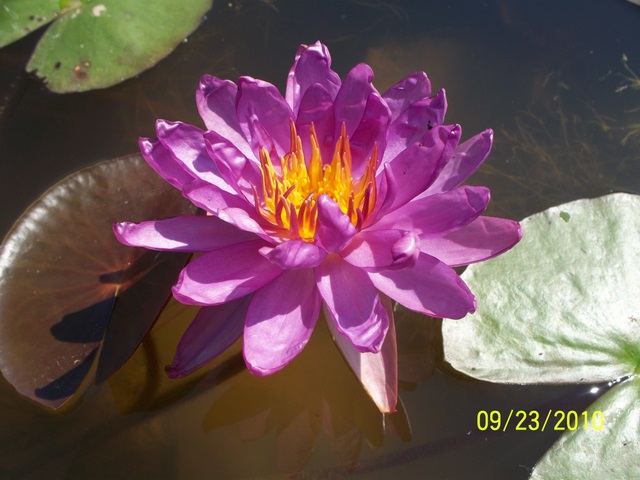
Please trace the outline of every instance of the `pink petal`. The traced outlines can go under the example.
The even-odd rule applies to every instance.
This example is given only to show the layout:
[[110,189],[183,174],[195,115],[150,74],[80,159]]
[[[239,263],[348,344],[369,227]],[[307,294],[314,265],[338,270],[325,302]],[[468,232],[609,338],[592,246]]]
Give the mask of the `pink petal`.
[[290,121],[294,118],[291,110],[275,86],[267,82],[249,77],[240,77],[238,87],[239,91],[236,106],[237,116],[242,130],[254,153],[255,158],[259,158],[259,150],[262,146],[268,150],[274,162],[290,150]]
[[335,148],[333,136],[334,132],[333,98],[330,93],[320,84],[315,84],[308,88],[300,102],[298,114],[296,120],[296,126],[298,134],[302,141],[305,158],[311,158],[310,127],[313,123],[317,136],[322,159],[331,159]]
[[364,271],[351,265],[335,255],[329,257],[319,266],[315,268],[317,286],[338,331],[347,338],[358,351],[378,352],[382,346],[389,324],[389,320],[386,310],[382,307],[378,293]]
[[321,194],[317,200],[318,214],[318,225],[315,236],[316,243],[329,252],[335,253],[343,249],[356,233],[356,229],[347,215],[342,212],[338,204],[325,194]]
[[170,151],[175,160],[179,162],[194,178],[198,178],[217,186],[226,191],[233,192],[231,188],[221,177],[216,165],[207,152],[202,130],[194,126],[179,122],[170,122],[159,119],[156,123],[156,131],[161,144]]
[[422,143],[415,143],[403,151],[389,163],[387,168],[393,175],[394,179],[398,186],[395,197],[391,203],[387,202],[384,211],[380,213],[384,215],[404,205],[427,189],[437,177],[441,170],[448,160],[459,140],[460,130],[458,126],[438,126],[431,130]]
[[474,136],[457,147],[453,153],[452,157],[444,167],[439,176],[429,188],[426,193],[431,194],[438,193],[450,190],[461,184],[464,181],[480,166],[487,157],[491,149],[493,138],[493,132],[490,128],[483,132]]
[[129,222],[115,223],[113,229],[118,240],[125,245],[160,250],[199,252],[209,251],[230,245],[255,239],[254,235],[243,231],[213,216],[181,216],[160,220],[142,222],[138,224]]
[[179,341],[172,364],[166,367],[167,374],[171,378],[181,377],[189,374],[201,367],[222,353],[234,343],[242,334],[244,327],[244,321],[251,296],[247,296],[221,305],[201,308]]
[[[382,296],[381,301],[387,313],[389,321],[389,328],[379,353],[361,352],[355,349],[349,340],[338,332],[333,322],[328,320],[327,323],[334,339],[349,366],[352,370],[376,405],[382,413],[391,413],[395,411],[398,398],[398,367],[396,338],[392,306],[388,298]],[[328,319],[330,315],[325,315]]]
[[253,186],[261,185],[262,179],[257,162],[249,159],[235,145],[218,133],[214,131],[209,131],[204,134],[205,143],[207,151],[210,157],[214,162],[223,180],[232,187],[234,191],[243,195],[248,201],[253,202]]
[[320,310],[321,302],[314,282],[312,269],[304,270],[287,270],[268,284],[256,291],[250,304],[245,323],[243,352],[246,364],[251,372],[256,375],[268,375],[281,369],[289,363],[307,344],[317,320]]
[[490,198],[490,194],[488,188],[464,185],[453,190],[440,194],[420,197],[389,214],[375,225],[375,229],[399,229],[413,232],[421,238],[429,236],[440,236],[445,233],[460,228],[476,219],[485,210]]
[[519,223],[508,219],[482,216],[460,229],[448,233],[441,237],[431,237],[423,238],[421,242],[421,250],[451,266],[460,266],[482,261],[492,258],[512,248],[522,237],[522,231]]
[[258,250],[266,244],[262,241],[251,241],[233,245],[209,252],[192,260],[181,272],[177,283],[173,288],[173,296],[182,303],[200,305],[218,305],[248,295],[264,285],[280,274],[282,270],[260,254]]
[[209,75],[204,75],[201,79],[196,95],[196,101],[199,112],[208,130],[214,131],[234,145],[246,156],[253,158],[252,151],[242,132],[236,114],[236,106],[237,86],[229,80],[222,80]]
[[369,66],[365,64],[358,64],[347,75],[342,85],[335,98],[335,123],[334,127],[333,138],[337,139],[340,135],[343,122],[346,125],[347,135],[351,137],[360,123],[363,116],[366,105],[370,95],[376,91],[372,84],[373,72]]
[[375,230],[373,231],[363,231],[357,234],[352,241],[340,254],[343,259],[354,266],[367,269],[376,268],[405,268],[416,262],[419,252],[419,241],[412,233],[398,230]]
[[278,245],[274,248],[264,247],[261,249],[260,253],[282,269],[292,269],[311,268],[320,264],[327,255],[327,251],[311,243],[300,240],[289,240]]
[[376,288],[402,305],[412,310],[436,317],[457,319],[475,311],[476,305],[475,298],[466,285],[453,269],[432,256],[421,253],[414,267],[409,269],[395,270],[386,270],[368,273],[369,277]]
[[161,144],[158,140],[147,138],[139,138],[139,146],[143,157],[152,168],[164,179],[173,186],[181,190],[185,184],[190,182],[193,178],[185,169],[183,165],[175,160],[168,149]]
[[397,119],[390,124],[387,136],[388,140],[383,161],[387,161],[392,159],[409,146],[420,139],[427,131],[443,123],[447,105],[445,91],[441,90],[436,96],[422,99],[407,107]]
[[418,101],[428,97],[431,93],[431,85],[429,80],[424,72],[417,72],[408,76],[387,90],[382,96],[390,108],[392,122],[394,121],[410,106]]
[[352,173],[354,178],[359,178],[362,174],[368,160],[372,156],[373,147],[376,146],[378,158],[382,158],[384,154],[390,115],[388,107],[377,92],[370,94],[365,105],[361,120],[356,129],[350,137],[350,146],[353,162]]
[[317,42],[309,46],[301,46],[298,51],[293,65],[289,73],[287,81],[285,98],[294,113],[297,115],[299,111],[300,102],[309,88],[317,85],[321,86],[329,94],[331,99],[334,99],[341,85],[341,81],[339,77],[335,72],[331,70],[331,59],[329,51],[323,44]]

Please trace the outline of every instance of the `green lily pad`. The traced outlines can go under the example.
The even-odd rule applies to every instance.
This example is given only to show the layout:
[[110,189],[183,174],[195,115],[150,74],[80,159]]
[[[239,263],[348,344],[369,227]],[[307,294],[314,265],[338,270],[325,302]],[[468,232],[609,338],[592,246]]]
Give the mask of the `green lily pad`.
[[55,409],[66,403],[79,389],[95,368],[96,382],[101,382],[119,368],[133,352],[155,320],[170,294],[170,288],[187,259],[185,254],[160,253],[121,245],[112,233],[112,223],[123,219],[136,221],[194,213],[194,207],[156,174],[138,154],[101,163],[71,175],[54,186],[28,208],[9,233],[0,247],[0,370],[18,392],[45,406]]
[[638,459],[640,448],[638,440],[640,429],[640,410],[637,403],[640,398],[640,378],[635,377],[615,386],[587,409],[586,414],[580,413],[578,417],[578,428],[563,435],[536,465],[530,478],[534,480],[566,478],[574,478],[599,480],[604,478],[626,480],[640,477],[640,466]]
[[0,31],[7,32],[0,35],[0,45],[9,43],[52,19],[57,18],[40,40],[27,66],[27,72],[34,72],[45,81],[50,90],[59,93],[76,92],[108,87],[130,78],[151,67],[167,55],[200,24],[205,13],[211,8],[212,0],[191,0],[187,2],[176,2],[172,0],[82,0],[64,1],[8,0],[0,10]]
[[[470,266],[462,276],[477,297],[479,306],[476,313],[458,321],[446,321],[443,325],[445,358],[455,369],[477,378],[497,382],[532,383],[571,383],[608,381],[636,373],[640,356],[640,212],[640,197],[626,194],[615,194],[592,200],[581,200],[552,208],[522,221],[523,240],[510,251],[485,263]],[[565,221],[563,213],[570,214],[570,221]]]
[[514,383],[593,383],[628,378],[611,389],[584,412],[578,412],[578,428],[563,435],[536,466],[532,478],[640,478],[640,465],[636,462],[640,449],[640,414],[637,408],[640,397],[640,380],[637,376],[640,354],[640,197],[626,194],[614,194],[592,200],[581,200],[552,208],[523,220],[524,238],[514,249],[495,259],[468,268],[462,276],[478,297],[479,308],[476,313],[458,321],[446,320],[443,325],[444,357],[454,368],[471,376],[488,381]]
[[58,0],[4,0],[0,6],[0,48],[27,35],[33,31],[51,22],[62,11]]

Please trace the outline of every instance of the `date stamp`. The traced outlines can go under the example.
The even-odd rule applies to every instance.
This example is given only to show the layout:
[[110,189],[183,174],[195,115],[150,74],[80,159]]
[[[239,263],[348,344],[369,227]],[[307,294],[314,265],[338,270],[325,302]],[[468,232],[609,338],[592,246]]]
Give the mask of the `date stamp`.
[[573,431],[579,429],[599,431],[604,428],[605,420],[603,412],[598,410],[592,412],[584,411],[580,412],[573,410],[566,411],[560,410],[550,410],[543,412],[536,410],[516,410],[512,409],[504,414],[498,410],[480,410],[477,414],[477,428],[481,431],[501,431],[506,432],[509,426],[514,426],[516,431],[542,431],[546,429],[558,431]]

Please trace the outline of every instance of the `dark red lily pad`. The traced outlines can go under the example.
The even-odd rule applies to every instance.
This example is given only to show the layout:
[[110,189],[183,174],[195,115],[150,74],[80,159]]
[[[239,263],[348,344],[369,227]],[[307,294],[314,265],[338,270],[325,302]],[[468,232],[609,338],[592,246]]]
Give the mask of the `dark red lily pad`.
[[13,227],[0,247],[0,369],[5,377],[22,395],[55,410],[64,404],[76,393],[95,367],[97,384],[118,369],[134,351],[155,320],[170,294],[170,288],[187,259],[187,254],[156,252],[121,245],[112,234],[112,223],[116,221],[137,221],[194,213],[195,208],[153,171],[138,154],[104,162],[72,174],[51,188],[26,211]]

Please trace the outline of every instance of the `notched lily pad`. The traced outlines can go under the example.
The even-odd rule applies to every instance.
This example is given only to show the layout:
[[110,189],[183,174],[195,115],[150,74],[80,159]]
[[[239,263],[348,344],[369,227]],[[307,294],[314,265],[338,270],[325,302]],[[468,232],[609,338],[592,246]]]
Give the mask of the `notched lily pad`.
[[120,244],[112,234],[112,223],[121,220],[135,221],[194,213],[194,207],[150,169],[138,154],[101,163],[73,174],[51,188],[27,210],[10,231],[0,248],[0,368],[4,376],[20,393],[41,404],[54,409],[64,404],[78,389],[92,368],[96,367],[96,381],[101,382],[121,366],[136,348],[154,321],[170,294],[170,289],[187,258],[185,254],[163,253],[128,247]]

